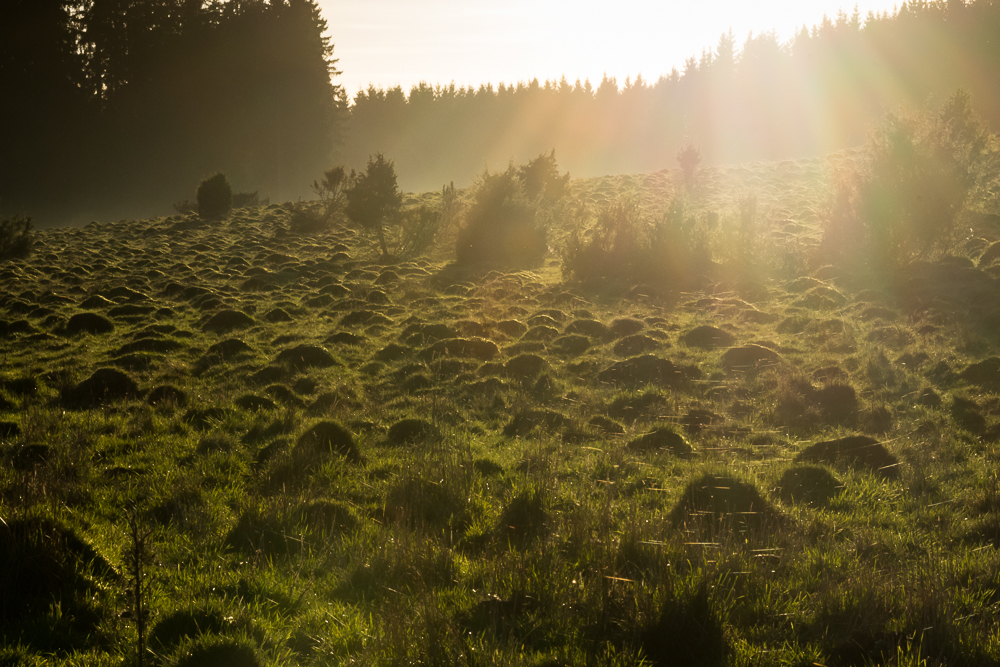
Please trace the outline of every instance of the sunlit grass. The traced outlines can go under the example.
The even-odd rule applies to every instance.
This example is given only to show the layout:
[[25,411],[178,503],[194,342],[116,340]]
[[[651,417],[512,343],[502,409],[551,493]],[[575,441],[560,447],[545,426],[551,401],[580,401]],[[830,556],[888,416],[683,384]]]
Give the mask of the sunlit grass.
[[[134,661],[136,626],[129,614],[123,549],[132,512],[151,533],[147,664],[182,665],[230,652],[262,664],[666,664],[694,645],[706,665],[997,664],[1000,497],[995,470],[997,388],[962,377],[968,365],[993,354],[993,333],[957,311],[921,312],[895,296],[891,284],[867,284],[848,274],[813,265],[828,188],[826,165],[843,157],[703,170],[686,201],[686,212],[711,248],[719,273],[682,291],[564,280],[560,259],[550,255],[539,267],[483,273],[449,266],[450,250],[444,242],[426,258],[387,266],[372,262],[371,243],[347,228],[335,227],[309,236],[283,231],[291,208],[269,207],[206,226],[193,216],[39,233],[35,256],[3,265],[0,418],[0,517],[8,525],[42,518],[57,520],[64,539],[49,551],[0,527],[0,558],[35,549],[37,560],[75,577],[24,592],[25,605],[0,617],[4,659],[14,664],[117,664]],[[666,212],[679,172],[573,181],[573,198],[597,207],[628,193],[653,219]],[[849,457],[796,463],[808,445],[862,434],[872,436],[895,458],[891,471],[871,470]],[[105,312],[126,303],[113,289],[124,285],[146,297],[153,310],[110,317],[113,333],[67,334],[60,327],[76,312]],[[80,408],[72,393],[99,368],[119,368],[139,386],[139,394]],[[643,354],[670,361],[682,378],[659,373],[603,374]],[[811,469],[834,486],[823,494],[785,492],[789,469]],[[203,331],[204,322],[222,309],[240,310],[253,321],[242,329]],[[766,362],[728,365],[730,349],[754,345]],[[496,346],[496,358],[479,358],[473,343],[436,346],[441,339],[485,340]],[[280,353],[299,345],[323,347],[330,354],[288,361]],[[692,332],[707,324],[733,337],[724,345],[701,341]],[[320,424],[349,443],[302,436]],[[569,238],[567,226],[554,225],[547,238],[555,247]],[[80,305],[95,293],[124,303]],[[52,640],[45,628],[67,628],[66,639]],[[221,340],[234,354],[208,354]],[[184,295],[169,283],[207,292]]]

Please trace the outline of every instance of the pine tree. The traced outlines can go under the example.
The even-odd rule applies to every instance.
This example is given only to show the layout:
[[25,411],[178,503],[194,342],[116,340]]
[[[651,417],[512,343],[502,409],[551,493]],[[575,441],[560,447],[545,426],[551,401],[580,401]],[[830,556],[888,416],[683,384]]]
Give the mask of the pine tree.
[[397,221],[402,204],[402,195],[398,190],[397,179],[393,162],[385,159],[379,152],[374,158],[370,157],[365,172],[361,174],[352,174],[351,185],[345,192],[346,202],[345,211],[349,219],[367,229],[376,232],[383,258],[390,257],[384,230],[385,225]]

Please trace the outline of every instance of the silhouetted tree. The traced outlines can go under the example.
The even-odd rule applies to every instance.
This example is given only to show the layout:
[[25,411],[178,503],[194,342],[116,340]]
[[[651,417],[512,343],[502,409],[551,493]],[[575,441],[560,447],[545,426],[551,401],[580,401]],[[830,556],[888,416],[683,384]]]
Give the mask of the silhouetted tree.
[[492,173],[485,171],[477,180],[474,190],[473,200],[467,212],[465,227],[459,233],[456,244],[456,257],[459,264],[467,265],[478,264],[516,266],[532,265],[540,261],[546,250],[546,231],[537,221],[539,199],[528,199],[525,193],[525,183],[512,163],[505,171]]
[[525,195],[530,199],[542,196],[550,200],[556,200],[562,197],[567,190],[569,179],[569,172],[560,177],[554,149],[547,155],[543,153],[518,169],[518,175],[524,186]]
[[689,186],[693,185],[695,173],[702,160],[702,156],[700,151],[693,143],[689,143],[677,153],[677,160],[684,175],[685,183]]
[[345,192],[346,203],[345,212],[349,219],[367,229],[376,232],[383,259],[390,256],[385,235],[384,226],[397,221],[402,204],[402,196],[397,187],[397,179],[393,162],[385,159],[379,152],[374,158],[369,158],[366,171],[360,175],[352,173],[350,185]]
[[220,219],[226,217],[230,212],[232,208],[233,194],[231,186],[225,174],[217,173],[202,181],[197,191],[197,197],[198,211],[200,216],[207,219]]
[[78,51],[76,42],[80,29],[78,15],[84,6],[83,0],[3,0],[0,4],[0,91],[4,99],[0,109],[0,197],[4,205],[27,206],[44,197],[57,200],[67,195],[72,179],[82,172],[86,133],[94,111],[86,91],[83,54]]
[[199,175],[222,169],[237,183],[285,197],[306,192],[311,175],[330,162],[346,100],[342,90],[330,80],[337,73],[324,21],[315,0],[242,0],[235,2],[192,0],[2,0],[0,10],[0,90],[17,104],[0,104],[1,195],[5,205],[31,208],[36,200],[50,206],[53,190],[67,198],[63,206],[108,202],[125,207],[167,206]]

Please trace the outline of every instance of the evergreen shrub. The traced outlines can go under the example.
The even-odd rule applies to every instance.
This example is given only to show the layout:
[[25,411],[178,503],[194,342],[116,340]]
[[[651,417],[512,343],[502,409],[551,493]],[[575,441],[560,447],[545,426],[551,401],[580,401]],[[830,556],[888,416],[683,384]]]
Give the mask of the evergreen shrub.
[[17,215],[9,218],[0,219],[0,260],[4,260],[28,257],[31,253],[33,242],[32,228],[33,224],[31,217]]
[[700,150],[692,143],[690,143],[678,151],[676,158],[683,173],[685,184],[689,186],[693,185],[696,171],[702,160],[702,156]]
[[477,179],[473,201],[467,213],[465,226],[459,233],[456,245],[457,262],[462,265],[479,264],[530,265],[539,261],[546,249],[546,231],[536,224],[537,207],[528,198],[515,168],[511,165],[505,171],[493,173],[485,172]]
[[365,173],[355,174],[353,170],[343,191],[345,202],[344,210],[348,218],[365,229],[376,233],[383,259],[390,257],[385,231],[386,225],[398,225],[402,203],[402,195],[399,190],[393,161],[379,153],[369,158]]
[[197,190],[197,202],[199,214],[202,218],[216,220],[225,218],[231,211],[233,203],[233,190],[225,174],[217,173],[202,181]]

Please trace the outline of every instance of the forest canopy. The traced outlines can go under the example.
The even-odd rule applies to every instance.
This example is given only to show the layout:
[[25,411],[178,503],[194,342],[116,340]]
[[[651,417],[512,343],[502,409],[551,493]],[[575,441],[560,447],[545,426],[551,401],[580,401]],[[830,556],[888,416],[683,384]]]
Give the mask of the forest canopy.
[[163,208],[192,194],[201,179],[215,172],[224,171],[238,188],[263,191],[277,197],[295,197],[331,159],[344,97],[330,77],[336,74],[332,43],[324,36],[327,26],[314,0],[242,0],[235,2],[192,0],[6,0],[0,7],[0,84],[8,102],[3,105],[0,175],[0,206],[46,212],[72,210],[82,214],[113,216]]
[[420,84],[409,90],[371,86],[349,99],[336,81],[334,48],[315,0],[7,0],[0,5],[0,85],[8,101],[0,109],[0,213],[29,212],[40,225],[169,212],[171,204],[190,197],[202,178],[223,171],[237,191],[256,191],[273,201],[310,196],[309,185],[334,163],[363,170],[369,155],[383,154],[394,161],[402,190],[438,190],[443,182],[466,187],[483,168],[496,169],[555,150],[574,178],[675,168],[675,156],[683,146],[697,145],[705,165],[813,156],[862,144],[873,123],[889,110],[940,104],[959,88],[969,91],[978,114],[993,128],[1000,126],[1000,44],[1000,4],[993,0],[944,0],[903,3],[894,13],[840,13],[782,43],[774,32],[737,36],[727,31],[716,44],[656,80],[603,78],[602,82],[556,80],[490,84],[474,87]]
[[393,156],[404,188],[430,191],[451,180],[467,184],[484,165],[500,169],[512,159],[518,163],[555,148],[561,164],[576,177],[648,172],[676,167],[676,152],[691,142],[700,148],[706,165],[809,157],[862,144],[873,123],[891,110],[939,105],[959,87],[971,92],[977,112],[994,128],[1000,124],[1000,90],[994,83],[1000,75],[1000,3],[991,0],[902,3],[894,14],[840,13],[782,43],[774,32],[737,36],[727,31],[715,45],[652,82],[639,76],[621,81],[606,76],[599,82],[558,80],[505,83],[469,87],[418,85],[411,89],[370,87],[354,95],[342,154],[344,162],[363,165],[367,155],[379,152]]

